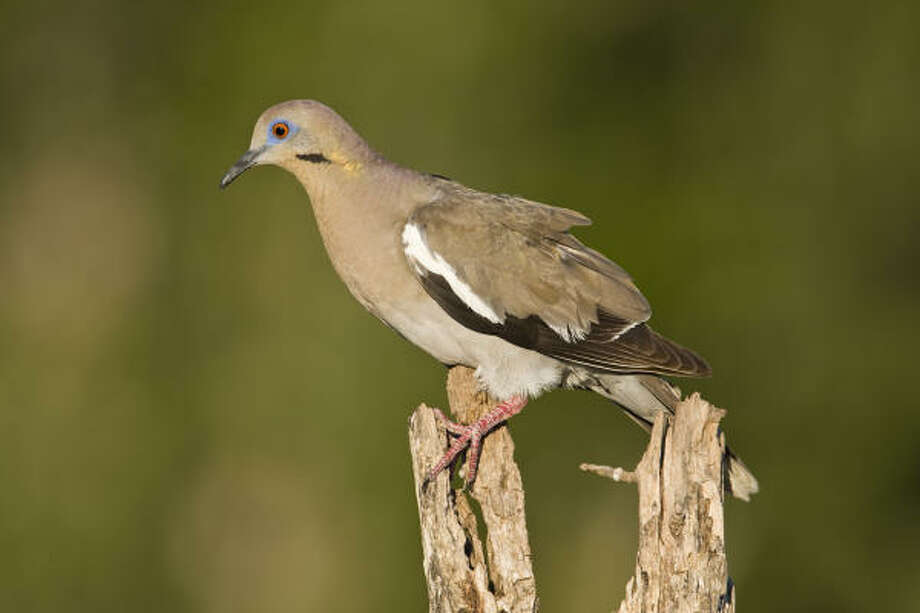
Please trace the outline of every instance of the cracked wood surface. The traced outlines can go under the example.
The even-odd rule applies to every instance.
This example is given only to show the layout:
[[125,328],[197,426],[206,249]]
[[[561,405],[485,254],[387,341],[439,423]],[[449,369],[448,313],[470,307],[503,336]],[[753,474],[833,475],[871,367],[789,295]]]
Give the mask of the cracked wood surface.
[[710,612],[733,613],[735,609],[734,589],[727,572],[724,537],[724,474],[725,442],[718,425],[725,412],[712,406],[695,393],[677,405],[675,415],[670,421],[662,413],[656,419],[649,444],[635,471],[583,463],[582,469],[619,481],[638,483],[639,498],[639,548],[637,553],[635,574],[627,583],[626,596],[619,608],[619,613],[658,612]]
[[[724,538],[724,477],[725,443],[718,425],[724,413],[695,394],[680,403],[670,421],[663,413],[656,419],[647,449],[634,471],[583,463],[582,469],[619,481],[637,483],[639,494],[639,545],[634,576],[629,580],[619,613],[658,612],[706,612],[735,613],[735,591],[727,572]],[[499,428],[485,438],[479,476],[470,495],[451,488],[446,471],[430,483],[426,492],[419,491],[428,467],[434,465],[447,448],[449,440],[432,409],[422,404],[410,417],[409,434],[423,548],[423,562],[431,612],[532,613],[538,606],[524,512],[524,495],[520,474],[513,460],[513,443],[506,427]],[[479,391],[471,370],[455,366],[448,375],[448,395],[453,415],[462,423],[470,423],[494,406],[494,401]],[[475,504],[479,505],[486,530],[485,545],[480,538]]]
[[[431,612],[450,613],[464,611],[490,613],[531,613],[538,608],[524,508],[524,494],[520,473],[513,459],[514,445],[506,426],[501,426],[484,438],[478,476],[469,495],[450,487],[448,471],[442,473],[422,492],[420,487],[428,469],[436,463],[448,446],[448,434],[439,426],[434,410],[423,404],[409,418],[409,435],[416,494],[420,518],[424,568]],[[449,370],[447,388],[451,412],[460,423],[472,423],[496,405],[495,401],[480,391],[471,369],[458,366]],[[478,504],[485,524],[486,540],[484,547],[479,535],[478,522],[471,504]]]

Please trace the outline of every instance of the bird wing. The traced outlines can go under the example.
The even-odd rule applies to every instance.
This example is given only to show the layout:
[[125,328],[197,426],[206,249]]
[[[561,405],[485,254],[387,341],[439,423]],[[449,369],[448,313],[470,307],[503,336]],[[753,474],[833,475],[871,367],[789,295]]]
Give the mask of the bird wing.
[[402,237],[406,257],[423,288],[454,320],[475,331],[495,335],[512,343],[564,361],[607,372],[636,372],[693,376],[709,375],[709,367],[700,356],[655,333],[646,323],[651,314],[648,302],[622,268],[568,233],[572,226],[591,224],[589,219],[577,212],[509,196],[485,194],[452,183],[437,200],[416,209],[404,227]]

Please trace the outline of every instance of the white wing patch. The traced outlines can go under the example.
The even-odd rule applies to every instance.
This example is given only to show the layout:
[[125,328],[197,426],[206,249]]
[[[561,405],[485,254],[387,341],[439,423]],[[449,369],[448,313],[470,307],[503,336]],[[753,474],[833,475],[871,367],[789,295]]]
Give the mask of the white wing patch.
[[420,273],[429,272],[443,277],[457,297],[473,311],[493,323],[500,324],[504,322],[504,317],[497,314],[484,300],[474,293],[471,287],[459,277],[454,269],[445,261],[441,255],[429,249],[419,228],[414,223],[407,223],[404,228],[402,235],[402,240],[405,254]]
[[636,321],[630,324],[617,334],[613,337],[612,341],[618,339],[638,325],[644,322]]

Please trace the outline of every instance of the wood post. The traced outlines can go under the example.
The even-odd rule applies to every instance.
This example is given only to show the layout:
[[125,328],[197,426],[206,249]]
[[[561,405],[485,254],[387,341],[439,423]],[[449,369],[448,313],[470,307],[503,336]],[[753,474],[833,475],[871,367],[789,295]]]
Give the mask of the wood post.
[[724,534],[724,480],[725,442],[718,425],[725,412],[715,408],[695,393],[678,404],[673,418],[660,414],[654,424],[649,445],[634,472],[628,472],[620,468],[583,464],[582,469],[619,481],[638,483],[639,500],[639,544],[634,575],[627,584],[626,595],[619,608],[619,613],[660,612],[733,612],[735,606],[733,585],[727,574]]
[[[724,538],[724,479],[725,443],[718,424],[724,413],[695,394],[678,404],[674,417],[660,414],[654,424],[648,448],[634,471],[583,463],[581,469],[617,480],[639,484],[639,541],[635,575],[629,580],[619,613],[658,612],[734,612],[734,588],[727,574]],[[449,445],[448,436],[439,423],[434,410],[423,404],[409,418],[409,438],[422,538],[423,560],[431,613],[533,613],[539,609],[524,510],[524,492],[520,473],[513,459],[514,443],[504,425],[485,437],[477,481],[469,494],[452,487],[446,470],[421,491],[421,485],[428,469],[436,463]],[[471,423],[497,404],[479,389],[471,368],[455,367],[450,370],[447,387],[451,411],[459,422]],[[485,542],[481,539],[476,507],[484,523]]]
[[[420,487],[428,469],[440,459],[449,442],[432,409],[422,404],[409,419],[409,435],[423,546],[423,562],[428,588],[431,612],[530,613],[538,609],[524,507],[524,493],[520,473],[513,457],[514,445],[505,425],[485,436],[477,478],[469,495],[450,486],[448,471],[444,471],[422,492]],[[459,422],[471,423],[493,408],[496,402],[480,390],[471,369],[459,366],[450,369],[447,388],[451,411]],[[474,505],[478,507],[485,525],[485,544],[481,540]]]

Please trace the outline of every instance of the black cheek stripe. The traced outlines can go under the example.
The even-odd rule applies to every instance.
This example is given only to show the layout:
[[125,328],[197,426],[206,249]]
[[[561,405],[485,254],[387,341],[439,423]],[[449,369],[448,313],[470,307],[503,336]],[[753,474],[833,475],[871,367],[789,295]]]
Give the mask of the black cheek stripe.
[[330,160],[320,153],[310,153],[306,154],[298,154],[295,156],[299,159],[312,163],[330,163]]

